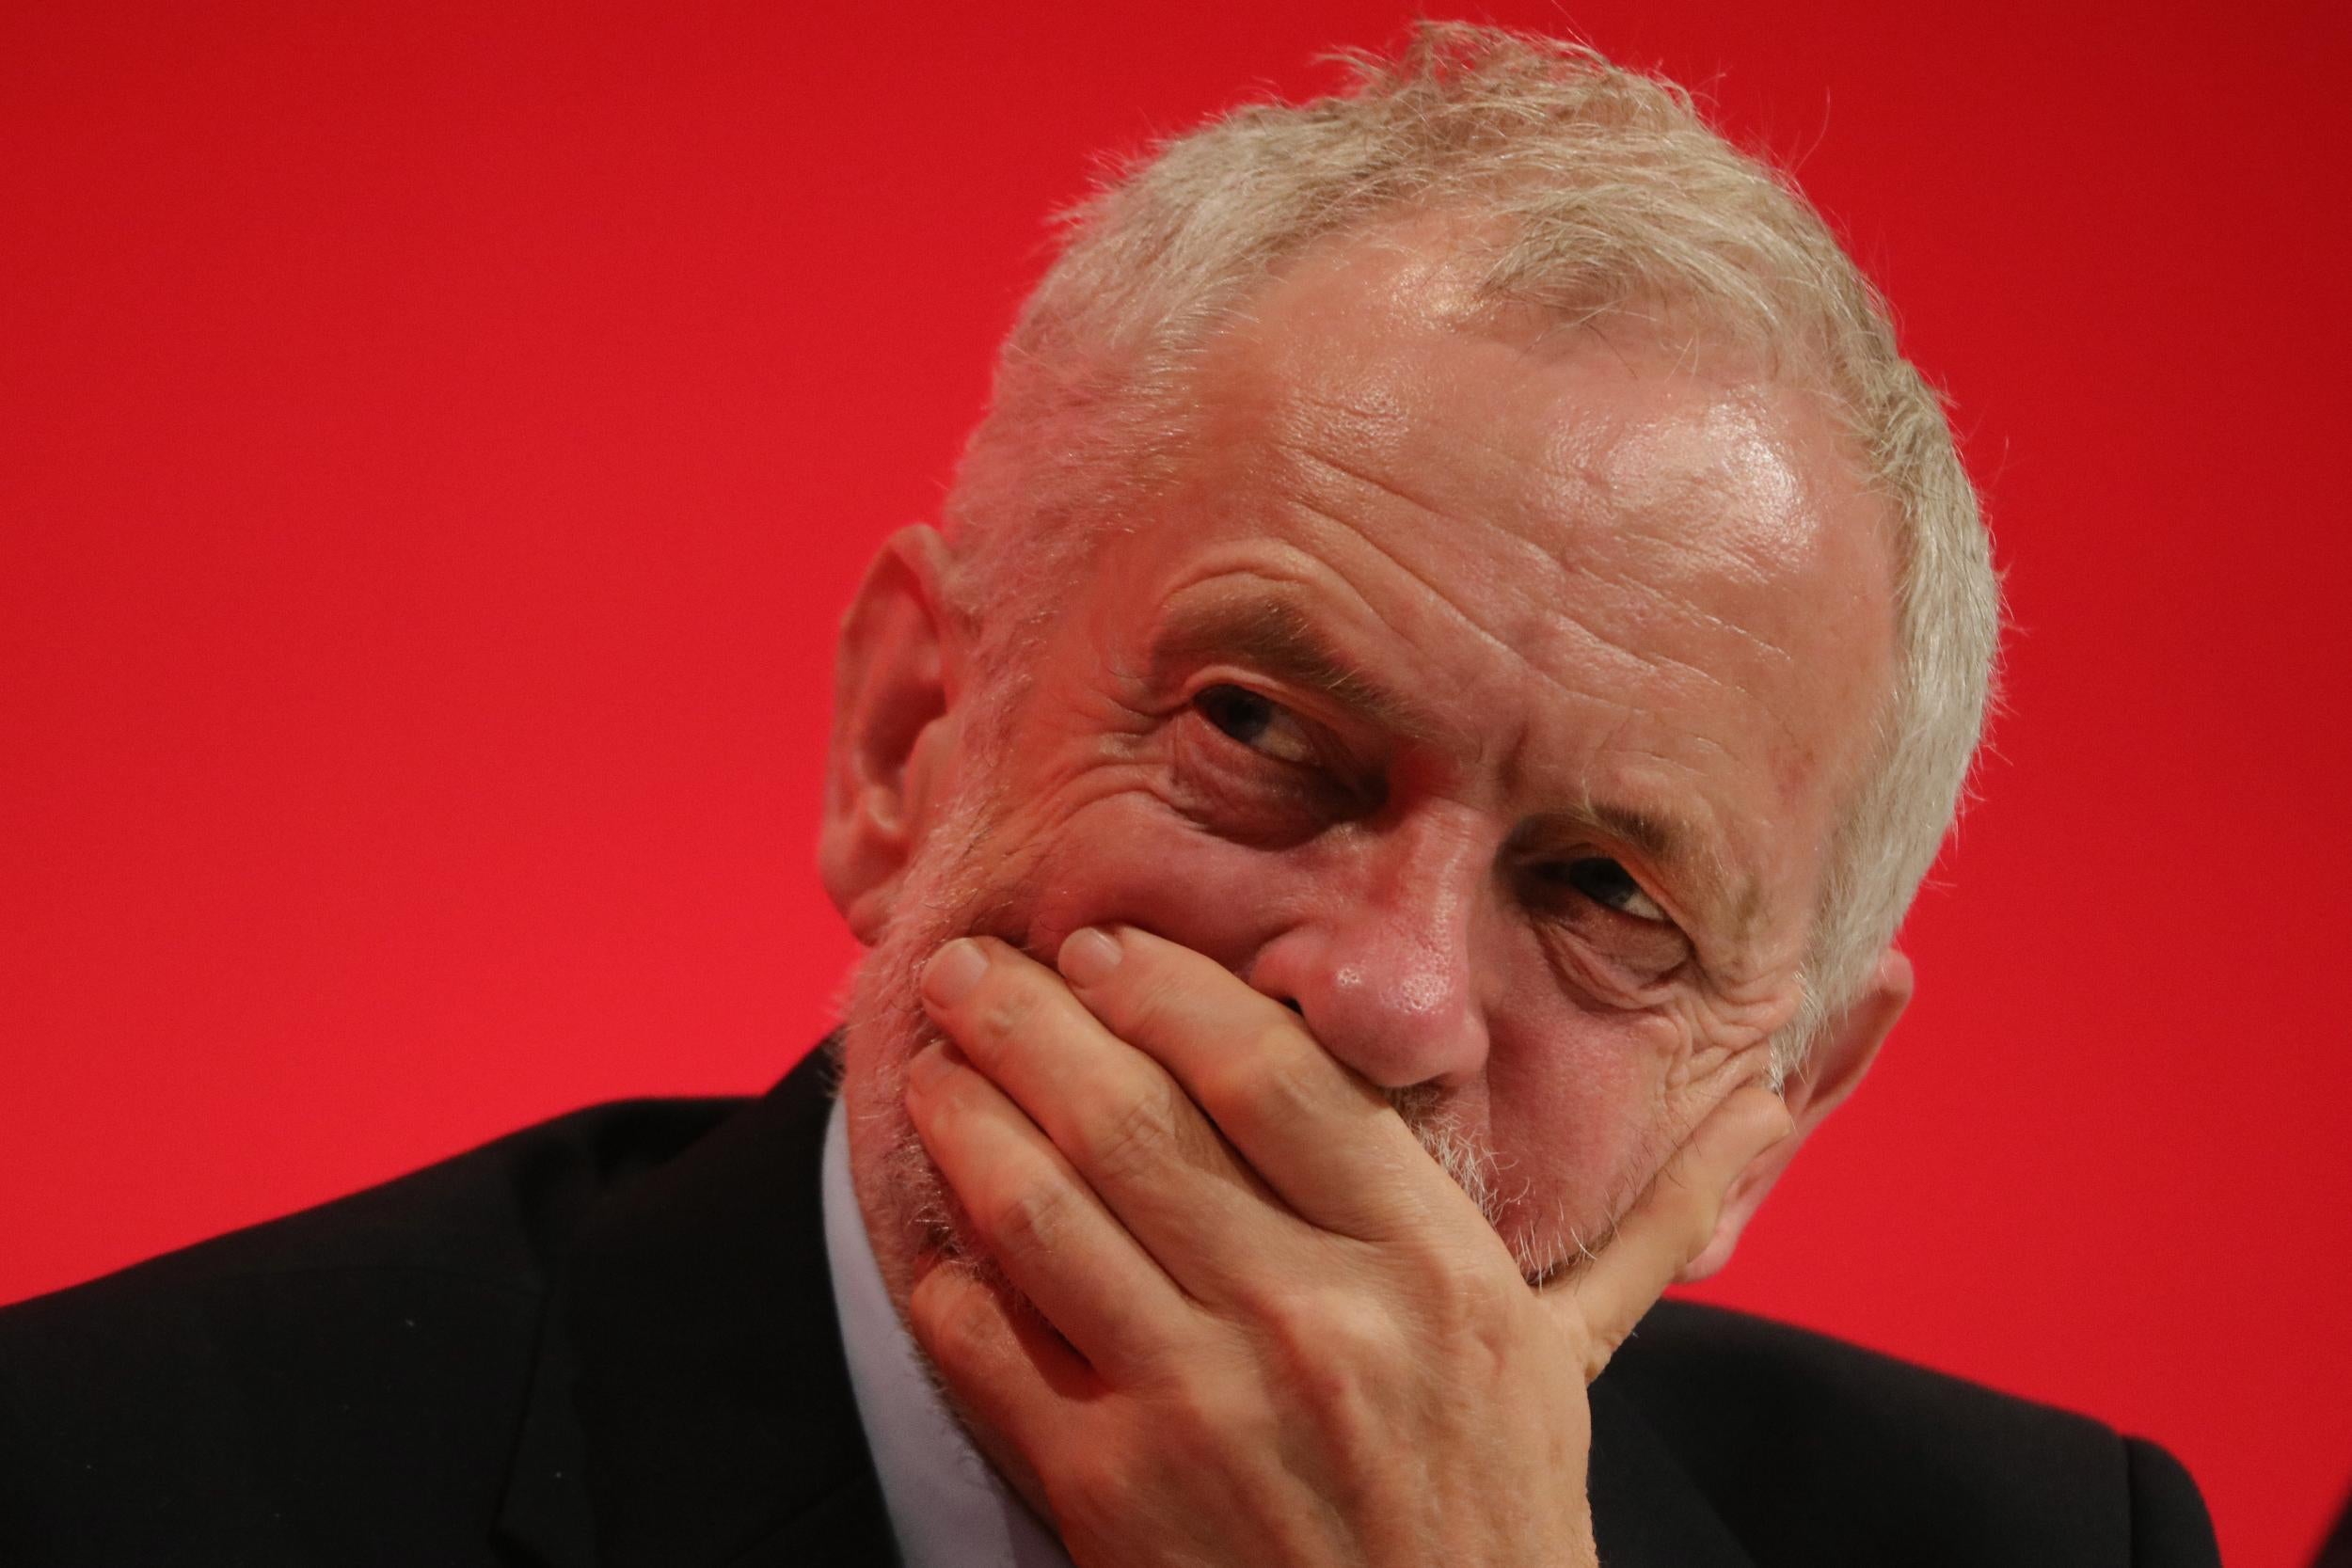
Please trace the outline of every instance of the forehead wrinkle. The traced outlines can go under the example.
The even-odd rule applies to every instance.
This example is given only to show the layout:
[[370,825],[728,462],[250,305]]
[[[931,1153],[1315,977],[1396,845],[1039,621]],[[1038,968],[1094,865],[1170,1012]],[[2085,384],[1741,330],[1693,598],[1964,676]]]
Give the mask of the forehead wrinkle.
[[[1602,705],[1625,714],[1632,712],[1634,704],[1576,687],[1525,657],[1524,653],[1466,610],[1436,578],[1415,566],[1402,555],[1372,538],[1359,524],[1294,494],[1285,498],[1289,504],[1354,536],[1375,554],[1423,590],[1474,637],[1506,657],[1539,682],[1572,702]],[[1594,641],[1613,648],[1617,645],[1596,636]],[[1448,527],[1462,526],[1448,520]]]
[[[1786,647],[1739,623],[1696,605],[1689,597],[1635,571],[1606,572],[1565,548],[1555,552],[1514,528],[1489,524],[1507,547],[1538,562],[1723,635],[1771,662],[1787,665],[1793,657]],[[1451,515],[1398,485],[1294,442],[1279,444],[1316,466],[1396,499],[1438,520],[1441,529],[1461,526]],[[1748,696],[1748,688],[1705,667],[1669,654],[1596,636],[1593,641],[1651,669],[1675,673],[1710,687]],[[1681,542],[1620,520],[1617,531],[1671,550]],[[1776,706],[1759,705],[1784,739],[1802,750],[1804,743]],[[1433,580],[1406,563],[1399,553],[1377,545],[1373,546],[1436,594]],[[1523,653],[1500,636],[1486,633],[1494,643],[1541,672]],[[1329,520],[1352,527],[1335,515],[1302,499],[1297,503]],[[1580,483],[1606,492],[1607,479],[1579,475]],[[1454,607],[1466,623],[1477,627],[1474,620]]]
[[[1508,657],[1519,668],[1573,703],[1602,705],[1616,711],[1616,721],[1597,751],[1610,751],[1638,710],[1633,703],[1574,687],[1489,630],[1453,599],[1438,581],[1365,534],[1361,529],[1296,497],[1292,503],[1351,532],[1374,552],[1421,586],[1476,636]],[[1720,847],[1695,831],[1685,829],[1669,847],[1677,849],[1689,880],[1719,919],[1732,918],[1733,905],[1755,906],[1761,895],[1752,877],[1746,879],[1738,899],[1733,898],[1727,862]],[[1612,832],[1609,823],[1589,809],[1584,815],[1591,825]],[[1579,784],[1579,799],[1588,803],[1592,799],[1588,782]]]
[[1439,520],[1440,526],[1456,526],[1453,512],[1419,496],[1393,481],[1384,479],[1363,468],[1300,443],[1283,442],[1281,446],[1293,455],[1359,486],[1398,500],[1419,512]]
[[[1490,525],[1517,551],[1601,586],[1629,594],[1655,608],[1698,623],[1742,644],[1770,661],[1786,664],[1791,657],[1787,649],[1725,617],[1701,609],[1669,588],[1633,572],[1607,573],[1565,550],[1554,552],[1515,528]],[[1448,510],[1402,485],[1295,439],[1277,438],[1274,445],[1287,455],[1402,502],[1436,519],[1442,529],[1461,526]],[[1612,642],[1612,646],[1652,667],[1676,670],[1713,686],[1729,688],[1732,683],[1700,666],[1656,652],[1646,652]],[[1689,543],[1639,527],[1634,518],[1623,517],[1615,531],[1672,551]],[[1614,487],[1605,475],[1579,467],[1574,476],[1581,486],[1607,499]],[[1324,396],[1317,403],[1344,411],[1358,411],[1348,401]],[[1472,437],[1469,443],[1499,456],[1508,456],[1499,445]],[[1328,520],[1344,523],[1328,510],[1300,501]],[[1772,719],[1793,741],[1785,721],[1775,712]],[[1724,532],[1734,531],[1737,524],[1725,523]],[[1430,586],[1427,578],[1415,572],[1416,578]]]
[[[1593,504],[1577,510],[1607,513],[1613,536],[1642,541],[1671,559],[1685,559],[1693,542],[1689,532],[1671,524],[1652,527],[1654,519],[1670,518],[1677,502],[1691,502],[1715,521],[1699,538],[1716,546],[1709,559],[1714,567],[1755,584],[1771,569],[1756,537],[1758,523],[1720,477],[1689,472],[1667,475],[1652,485],[1659,493],[1636,502],[1603,464],[1592,461],[1579,450],[1594,433],[1568,425],[1547,456],[1549,475],[1590,497]],[[1502,529],[1518,551],[1606,588],[1615,589],[1729,638],[1769,661],[1786,665],[1793,657],[1788,649],[1739,623],[1704,609],[1637,570],[1605,571],[1565,547],[1555,552],[1518,530]],[[1456,444],[1509,462],[1514,455],[1480,430],[1464,432]],[[1753,430],[1754,419],[1744,421],[1739,434],[1744,446],[1769,445]],[[1369,481],[1409,500],[1414,498],[1391,484]],[[1622,357],[1622,350],[1605,334],[1600,341]],[[1687,664],[1682,667],[1704,676],[1708,673]],[[1339,464],[1325,465],[1353,474]]]
[[[1504,530],[1519,552],[1600,586],[1615,590],[1721,633],[1771,661],[1785,664],[1792,657],[1787,649],[1743,626],[1699,606],[1648,576],[1634,570],[1606,571],[1569,549],[1551,550],[1528,534]],[[1576,474],[1578,485],[1598,499],[1613,515],[1612,533],[1617,537],[1640,539],[1667,553],[1678,555],[1687,549],[1690,540],[1643,527],[1644,515],[1626,511],[1614,502],[1610,483],[1604,477]],[[1715,680],[1706,672],[1686,664],[1682,667]]]
[[[1586,564],[1549,555],[1529,542],[1530,548],[1572,575],[1645,600],[1665,610],[1679,614],[1715,633],[1726,636],[1783,666],[1792,662],[1792,656],[1782,645],[1716,613],[1700,609],[1688,600],[1637,576],[1603,573]],[[1658,650],[1601,640],[1623,656],[1657,670],[1676,673],[1714,688],[1746,697],[1754,695],[1748,686],[1692,662]],[[1793,749],[1806,751],[1805,742],[1776,705],[1759,702],[1754,705]],[[1724,749],[1707,737],[1693,734],[1689,737],[1719,752]]]

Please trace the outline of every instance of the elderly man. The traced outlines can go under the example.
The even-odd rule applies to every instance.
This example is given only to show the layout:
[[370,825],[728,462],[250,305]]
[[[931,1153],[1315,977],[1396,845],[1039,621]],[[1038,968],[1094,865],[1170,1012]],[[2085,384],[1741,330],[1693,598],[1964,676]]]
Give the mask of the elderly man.
[[329,1208],[199,1248],[0,1318],[0,1546],[12,1561],[1088,1564],[2195,1563],[2215,1559],[2194,1487],[2148,1444],[1788,1330],[1656,1299],[1721,1265],[1792,1152],[1856,1085],[1913,989],[1895,930],[1949,819],[1985,709],[1998,610],[1985,538],[1944,420],[1869,290],[1801,198],[1708,132],[1677,92],[1575,50],[1474,28],[1431,27],[1343,98],[1239,112],[1168,147],[1086,208],[1009,341],[946,518],[886,542],[845,620],[819,863],[828,891],[870,953],[834,1047],[751,1107],[635,1105],[585,1113]]

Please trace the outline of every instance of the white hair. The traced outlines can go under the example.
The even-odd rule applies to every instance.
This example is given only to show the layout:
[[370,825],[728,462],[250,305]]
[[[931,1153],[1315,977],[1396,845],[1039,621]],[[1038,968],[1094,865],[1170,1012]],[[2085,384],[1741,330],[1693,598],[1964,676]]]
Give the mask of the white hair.
[[957,590],[986,668],[1007,672],[1005,704],[1017,701],[1020,665],[1106,530],[1122,527],[1184,451],[1188,365],[1272,271],[1313,241],[1420,211],[1460,213],[1482,236],[1483,292],[1499,302],[1532,302],[1572,323],[1667,309],[1824,390],[1844,419],[1865,482],[1886,501],[1896,539],[1898,672],[1867,769],[1827,849],[1798,1016],[1773,1041],[1776,1072],[1798,1067],[1821,1027],[1862,990],[1931,863],[1957,809],[1993,693],[2000,616],[1998,585],[1975,497],[1937,396],[1899,352],[1886,305],[1789,179],[1712,131],[1678,86],[1614,66],[1587,47],[1468,24],[1422,24],[1395,56],[1350,55],[1352,90],[1303,103],[1239,107],[1124,167],[1064,218],[1063,247],[1003,344],[990,411],[972,436],[945,511],[968,563]]

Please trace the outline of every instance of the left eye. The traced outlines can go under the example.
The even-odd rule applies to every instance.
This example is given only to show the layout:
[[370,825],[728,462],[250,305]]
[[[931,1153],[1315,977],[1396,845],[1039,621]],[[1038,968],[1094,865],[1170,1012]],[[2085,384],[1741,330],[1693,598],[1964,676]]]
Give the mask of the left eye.
[[1553,879],[1560,880],[1598,904],[1636,918],[1658,923],[1666,923],[1667,915],[1620,863],[1606,857],[1587,857],[1569,862],[1549,873]]
[[1236,742],[1280,761],[1305,766],[1317,762],[1316,751],[1301,721],[1284,706],[1253,691],[1233,685],[1216,685],[1204,689],[1192,699],[1195,706],[1209,722]]

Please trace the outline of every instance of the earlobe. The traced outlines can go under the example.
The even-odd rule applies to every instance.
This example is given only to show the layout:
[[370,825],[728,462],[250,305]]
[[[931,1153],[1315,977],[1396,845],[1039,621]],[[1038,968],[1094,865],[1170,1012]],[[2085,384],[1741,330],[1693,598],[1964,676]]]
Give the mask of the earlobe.
[[1725,1196],[1713,1236],[1706,1247],[1677,1276],[1683,1283],[1705,1278],[1727,1264],[1747,1224],[1810,1133],[1857,1088],[1911,998],[1916,982],[1909,958],[1891,945],[1882,953],[1867,988],[1818,1039],[1803,1071],[1789,1075],[1782,1093],[1795,1126],[1788,1135],[1755,1159],[1734,1182]]
[[819,874],[828,893],[860,942],[870,945],[884,925],[914,848],[920,842],[938,778],[952,751],[952,720],[961,688],[961,641],[944,589],[952,563],[946,544],[933,529],[918,525],[900,530],[886,540],[869,565],[844,619],[836,651],[834,708],[818,847]]

